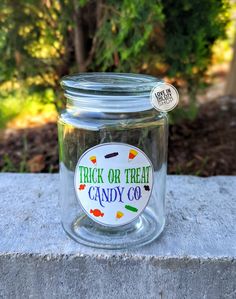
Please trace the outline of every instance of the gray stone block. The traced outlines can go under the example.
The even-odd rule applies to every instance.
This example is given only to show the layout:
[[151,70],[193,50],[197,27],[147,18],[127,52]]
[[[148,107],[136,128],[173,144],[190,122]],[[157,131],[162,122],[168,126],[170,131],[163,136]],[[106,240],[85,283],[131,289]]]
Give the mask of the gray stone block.
[[236,298],[236,206],[235,202],[236,192],[236,177],[218,177],[202,178],[187,176],[169,176],[167,182],[167,224],[161,237],[151,244],[140,248],[129,250],[112,251],[89,248],[78,244],[69,238],[64,232],[60,224],[60,217],[58,203],[58,175],[48,174],[0,174],[0,298],[99,298],[103,299],[110,298],[150,298],[167,299],[178,298],[209,299]]

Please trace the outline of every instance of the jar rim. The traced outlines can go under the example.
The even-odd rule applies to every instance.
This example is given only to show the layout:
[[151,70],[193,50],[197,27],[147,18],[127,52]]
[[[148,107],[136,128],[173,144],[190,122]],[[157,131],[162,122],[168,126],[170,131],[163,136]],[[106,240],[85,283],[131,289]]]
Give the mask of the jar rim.
[[141,91],[150,90],[159,82],[161,82],[161,80],[153,76],[144,74],[123,73],[101,72],[92,72],[88,73],[78,73],[70,75],[64,76],[61,81],[61,85],[63,89],[71,88],[80,90],[103,91],[114,91],[123,92],[121,91],[137,92],[137,90]]
[[149,75],[128,73],[95,72],[94,72],[89,73],[80,73],[64,76],[60,82],[62,87],[65,91],[65,97],[70,100],[70,105],[79,107],[80,109],[85,110],[107,112],[132,112],[149,110],[153,108],[150,101],[150,93],[152,88],[163,81],[155,77]]

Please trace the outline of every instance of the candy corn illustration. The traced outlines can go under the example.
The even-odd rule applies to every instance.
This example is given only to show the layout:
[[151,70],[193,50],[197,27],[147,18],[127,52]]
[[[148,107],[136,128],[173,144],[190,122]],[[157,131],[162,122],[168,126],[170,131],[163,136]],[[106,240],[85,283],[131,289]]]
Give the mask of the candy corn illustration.
[[98,163],[97,162],[96,156],[92,156],[89,158],[92,163],[94,164]]
[[103,214],[99,209],[93,209],[95,210],[90,209],[90,213],[94,215],[96,217],[103,217],[104,216],[104,212]]
[[132,149],[129,151],[129,158],[128,156],[130,162],[132,160],[137,156],[138,152],[136,150]]
[[124,215],[124,213],[120,211],[117,211],[116,216],[117,219],[119,219],[123,217]]

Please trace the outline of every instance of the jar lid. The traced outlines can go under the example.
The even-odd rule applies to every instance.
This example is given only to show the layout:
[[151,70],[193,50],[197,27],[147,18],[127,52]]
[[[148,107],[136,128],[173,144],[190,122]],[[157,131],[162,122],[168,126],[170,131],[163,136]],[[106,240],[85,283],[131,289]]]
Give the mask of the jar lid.
[[158,82],[162,82],[161,80],[149,75],[126,73],[108,73],[110,72],[100,73],[82,73],[66,76],[62,78],[61,83],[62,88],[65,90],[65,95],[70,101],[70,103],[82,110],[101,112],[132,112],[143,111],[153,109],[150,100],[150,93],[152,89]]

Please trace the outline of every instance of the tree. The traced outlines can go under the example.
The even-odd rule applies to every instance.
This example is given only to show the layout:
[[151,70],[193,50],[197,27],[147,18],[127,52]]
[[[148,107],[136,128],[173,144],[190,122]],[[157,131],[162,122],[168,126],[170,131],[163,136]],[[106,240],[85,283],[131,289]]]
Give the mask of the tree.
[[231,96],[236,97],[236,34],[235,37],[233,49],[233,56],[228,77],[226,84],[225,94],[229,96]]

